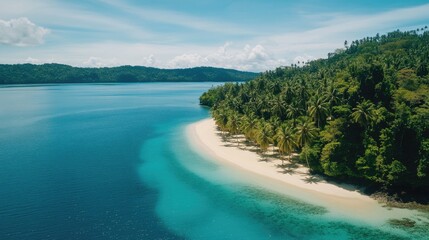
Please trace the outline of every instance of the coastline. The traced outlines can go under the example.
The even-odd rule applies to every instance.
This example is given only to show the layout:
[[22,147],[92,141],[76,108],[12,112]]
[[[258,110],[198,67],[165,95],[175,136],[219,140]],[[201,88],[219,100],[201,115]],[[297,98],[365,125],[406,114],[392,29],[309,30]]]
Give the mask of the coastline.
[[263,159],[257,153],[237,147],[237,145],[223,141],[213,119],[209,118],[192,124],[187,127],[186,132],[188,141],[192,148],[200,154],[207,157],[216,164],[227,169],[244,183],[286,196],[304,202],[320,206],[325,207],[332,216],[358,220],[357,221],[374,224],[385,224],[389,219],[406,218],[414,219],[418,211],[405,209],[393,208],[387,208],[376,200],[368,196],[363,194],[355,186],[329,183],[321,177],[310,175],[307,168],[301,165],[297,165],[287,171],[281,166],[281,160],[274,158]]

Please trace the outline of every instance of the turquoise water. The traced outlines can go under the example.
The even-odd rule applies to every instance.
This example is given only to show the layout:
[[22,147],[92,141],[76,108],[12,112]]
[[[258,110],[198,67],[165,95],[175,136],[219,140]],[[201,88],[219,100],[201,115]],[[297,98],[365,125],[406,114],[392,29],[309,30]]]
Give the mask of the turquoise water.
[[208,110],[198,105],[198,96],[213,85],[209,83],[148,83],[144,84],[96,84],[9,86],[0,89],[0,239],[334,239],[425,239],[428,233],[428,225],[411,228],[390,227],[387,223],[382,226],[371,226],[363,222],[346,221],[328,217],[326,209],[272,193],[238,182],[234,177],[224,173],[223,168],[199,154],[188,145],[185,134],[186,125],[209,116]]

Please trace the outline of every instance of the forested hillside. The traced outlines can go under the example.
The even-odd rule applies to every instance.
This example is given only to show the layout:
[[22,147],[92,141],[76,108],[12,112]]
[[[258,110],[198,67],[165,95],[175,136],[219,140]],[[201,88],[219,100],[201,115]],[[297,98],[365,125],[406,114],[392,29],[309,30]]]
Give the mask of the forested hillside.
[[212,114],[220,128],[234,134],[243,133],[247,138],[260,146],[264,152],[271,143],[278,146],[280,152],[287,155],[292,152],[300,152],[300,160],[310,167],[312,171],[339,179],[359,180],[370,185],[382,186],[389,189],[417,190],[429,193],[429,33],[427,27],[414,31],[402,32],[398,30],[381,36],[379,34],[345,44],[345,48],[329,54],[327,58],[276,69],[265,73],[253,80],[242,84],[229,84],[211,89],[200,97],[201,104],[211,106]]
[[0,65],[0,84],[57,83],[94,83],[101,82],[105,83],[122,82],[201,82],[205,81],[214,82],[223,82],[229,81],[233,82],[250,80],[258,75],[255,73],[238,71],[236,70],[206,67],[201,67],[185,69],[161,69],[139,66],[126,66],[107,68],[80,68],[57,64],[45,64],[41,65],[23,64],[15,65]]

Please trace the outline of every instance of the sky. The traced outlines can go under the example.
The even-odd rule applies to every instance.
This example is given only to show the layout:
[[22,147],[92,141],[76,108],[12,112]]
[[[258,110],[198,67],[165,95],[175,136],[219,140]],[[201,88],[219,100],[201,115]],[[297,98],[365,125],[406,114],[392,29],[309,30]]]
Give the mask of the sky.
[[429,25],[429,0],[359,0],[351,1],[329,0],[230,0],[89,0],[85,1],[47,0],[0,0],[0,63],[6,64],[25,63],[59,63],[82,67],[107,67],[125,65],[138,65],[165,68],[185,68],[199,66],[212,66],[257,72],[269,70],[299,62],[326,57],[328,53],[344,46],[344,40],[351,41],[396,30],[411,30]]

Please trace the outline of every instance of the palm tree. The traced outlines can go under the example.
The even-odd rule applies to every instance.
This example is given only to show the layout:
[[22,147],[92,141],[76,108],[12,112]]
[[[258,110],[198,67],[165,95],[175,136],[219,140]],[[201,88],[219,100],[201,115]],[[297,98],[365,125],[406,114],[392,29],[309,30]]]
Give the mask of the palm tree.
[[254,111],[256,115],[261,116],[263,115],[263,113],[266,103],[263,98],[258,97],[257,99],[256,97],[254,104],[254,109],[255,107]]
[[240,112],[242,107],[242,105],[239,99],[234,97],[231,97],[231,101],[229,101],[229,105],[230,109],[231,109],[235,111]]
[[[235,135],[239,133],[240,119],[236,113],[232,113],[229,119],[228,120],[227,125],[229,132],[233,135]],[[238,137],[237,139],[237,145],[239,144]]]
[[318,128],[320,128],[321,123],[326,120],[326,118],[328,115],[329,110],[328,109],[328,105],[321,96],[316,96],[314,101],[312,104],[309,108],[309,114],[313,119],[316,123]]
[[215,120],[217,126],[223,131],[227,128],[226,127],[228,120],[228,116],[225,110],[221,109],[219,110],[214,110],[212,114]]
[[357,123],[363,127],[365,127],[372,124],[373,123],[375,119],[375,115],[374,104],[367,100],[365,100],[357,105],[354,109],[353,107],[353,111],[351,114],[352,120],[356,123]]
[[245,134],[243,135],[247,135],[245,133],[245,129],[248,124],[249,120],[249,117],[248,116],[244,114],[245,115],[241,115],[239,123],[240,123],[238,129],[240,130],[238,130],[239,132]]
[[241,124],[242,131],[246,137],[247,138],[252,141],[256,141],[256,133],[258,121],[256,117],[252,112],[250,115],[251,116],[243,116],[242,121],[242,126]]
[[[277,143],[280,153],[285,154],[288,156],[288,160],[290,160],[290,155],[296,144],[294,137],[294,133],[291,127],[287,126],[281,126],[278,130],[276,135]],[[282,166],[283,164],[283,157],[282,159]]]
[[260,123],[259,125],[257,137],[257,142],[259,145],[263,154],[265,152],[268,150],[269,145],[272,141],[271,134],[271,127],[267,124]]
[[[313,140],[316,137],[317,131],[316,127],[315,127],[313,122],[307,121],[303,121],[302,124],[297,127],[297,143],[301,148],[305,146],[308,146]],[[307,164],[310,169],[309,161],[308,163],[308,158],[306,158]]]
[[316,126],[315,128],[314,123],[307,120],[308,121],[303,121],[297,128],[297,142],[300,147],[302,147],[306,145],[311,143],[314,138],[316,137],[317,131]]
[[270,123],[273,129],[277,129],[281,124],[282,123],[280,118],[277,116],[276,115],[272,116],[269,120],[269,124]]
[[299,116],[301,112],[301,109],[297,106],[295,104],[291,104],[287,106],[287,111],[286,109],[287,114],[287,118],[293,120],[293,126],[297,125],[296,124],[296,120]]
[[293,98],[293,94],[292,87],[291,88],[290,84],[286,83],[280,95],[283,96],[283,100],[284,99],[286,103],[290,103]]
[[327,91],[324,96],[329,105],[329,108],[331,112],[333,106],[341,101],[340,100],[339,96],[337,89],[331,84],[332,85],[328,87]]
[[271,82],[271,83],[268,87],[269,91],[273,94],[276,95],[280,93],[281,91],[281,86],[279,81],[274,81],[276,82]]
[[298,97],[297,101],[300,103],[300,107],[304,109],[308,108],[307,107],[307,101],[309,97],[309,95],[308,88],[306,83],[306,79],[302,78],[300,81],[300,85],[299,85],[297,90],[298,92]]
[[285,114],[286,110],[286,106],[284,101],[281,96],[280,94],[279,96],[275,97],[270,101],[271,105],[271,112],[274,113],[272,114],[277,116],[281,119],[284,119]]

